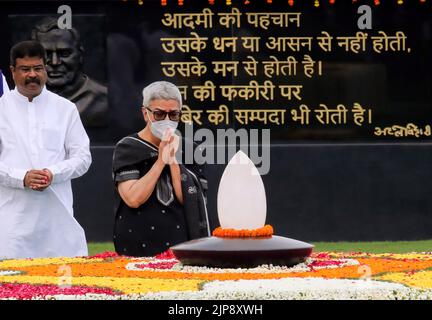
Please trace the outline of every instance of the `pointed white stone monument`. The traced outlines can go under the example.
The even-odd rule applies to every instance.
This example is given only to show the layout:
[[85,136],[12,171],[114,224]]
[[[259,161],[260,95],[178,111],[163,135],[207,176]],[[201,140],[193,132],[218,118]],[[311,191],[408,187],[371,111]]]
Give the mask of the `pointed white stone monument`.
[[[273,235],[268,237],[244,238],[232,238],[208,237],[189,241],[175,246],[171,248],[176,258],[186,265],[193,265],[215,267],[253,267],[265,264],[282,265],[291,266],[304,261],[312,253],[313,245],[293,239]],[[242,230],[246,229],[251,230],[264,227],[266,219],[266,196],[263,182],[255,164],[240,150],[229,162],[222,176],[218,191],[217,201],[218,215],[221,228],[228,229]]]
[[263,182],[257,169],[253,163],[244,152],[238,151],[230,161],[223,173],[219,186],[217,198],[217,206],[218,216],[220,224],[223,229],[256,229],[264,227],[266,219],[266,196]]

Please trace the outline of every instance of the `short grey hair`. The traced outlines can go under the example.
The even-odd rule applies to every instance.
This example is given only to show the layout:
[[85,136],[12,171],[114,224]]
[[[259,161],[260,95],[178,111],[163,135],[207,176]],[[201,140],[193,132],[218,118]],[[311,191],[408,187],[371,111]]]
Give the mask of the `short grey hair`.
[[143,95],[143,107],[148,107],[151,101],[156,99],[171,100],[176,100],[179,104],[180,110],[182,106],[182,97],[180,91],[177,86],[172,83],[165,81],[157,81],[150,84],[144,88],[142,93]]

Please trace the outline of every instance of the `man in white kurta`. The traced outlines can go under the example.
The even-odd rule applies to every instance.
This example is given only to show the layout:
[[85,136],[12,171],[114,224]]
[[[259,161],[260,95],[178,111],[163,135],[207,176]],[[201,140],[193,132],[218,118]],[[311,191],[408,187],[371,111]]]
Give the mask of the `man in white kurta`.
[[[88,254],[85,233],[73,215],[73,198],[71,184],[71,179],[79,177],[87,171],[91,163],[91,155],[89,149],[89,139],[83,127],[76,106],[69,101],[47,90],[44,85],[43,77],[40,76],[42,92],[31,99],[21,93],[17,88],[3,95],[0,99],[0,259],[65,256],[83,256]],[[39,190],[25,185],[26,173],[35,170],[49,170],[52,178],[47,187]],[[15,83],[18,88],[17,76],[13,76]],[[29,90],[36,86],[29,84]],[[23,84],[21,92],[26,92]]]

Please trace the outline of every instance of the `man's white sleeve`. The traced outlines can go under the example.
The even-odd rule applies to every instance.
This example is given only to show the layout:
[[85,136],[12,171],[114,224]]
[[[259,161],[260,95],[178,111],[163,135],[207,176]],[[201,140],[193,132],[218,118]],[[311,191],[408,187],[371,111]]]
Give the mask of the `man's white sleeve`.
[[[2,161],[0,161],[0,185],[4,186],[5,187],[13,188],[24,189],[24,178],[27,171],[23,169],[13,168],[9,166],[9,165]],[[2,149],[1,140],[0,143],[0,155],[2,151]],[[1,100],[0,101],[0,108],[3,107]]]
[[86,132],[83,126],[77,109],[74,109],[67,129],[65,141],[66,159],[46,168],[53,173],[53,179],[52,183],[58,183],[73,179],[81,176],[87,172],[91,164],[92,160],[89,146],[90,142]]
[[[0,185],[4,186],[5,187],[13,188],[24,189],[24,178],[27,171],[26,170],[11,168],[7,166],[1,161],[0,162]],[[1,146],[0,149],[1,151]]]

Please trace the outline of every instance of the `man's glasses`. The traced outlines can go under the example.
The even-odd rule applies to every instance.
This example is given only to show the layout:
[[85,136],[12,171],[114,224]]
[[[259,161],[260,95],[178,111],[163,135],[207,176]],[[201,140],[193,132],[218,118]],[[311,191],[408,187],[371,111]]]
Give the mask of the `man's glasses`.
[[170,120],[172,121],[176,121],[176,122],[180,121],[181,116],[182,112],[177,110],[168,112],[160,110],[153,110],[147,107],[145,107],[146,109],[152,113],[153,113],[154,118],[156,121],[160,121],[165,119],[168,114]]

